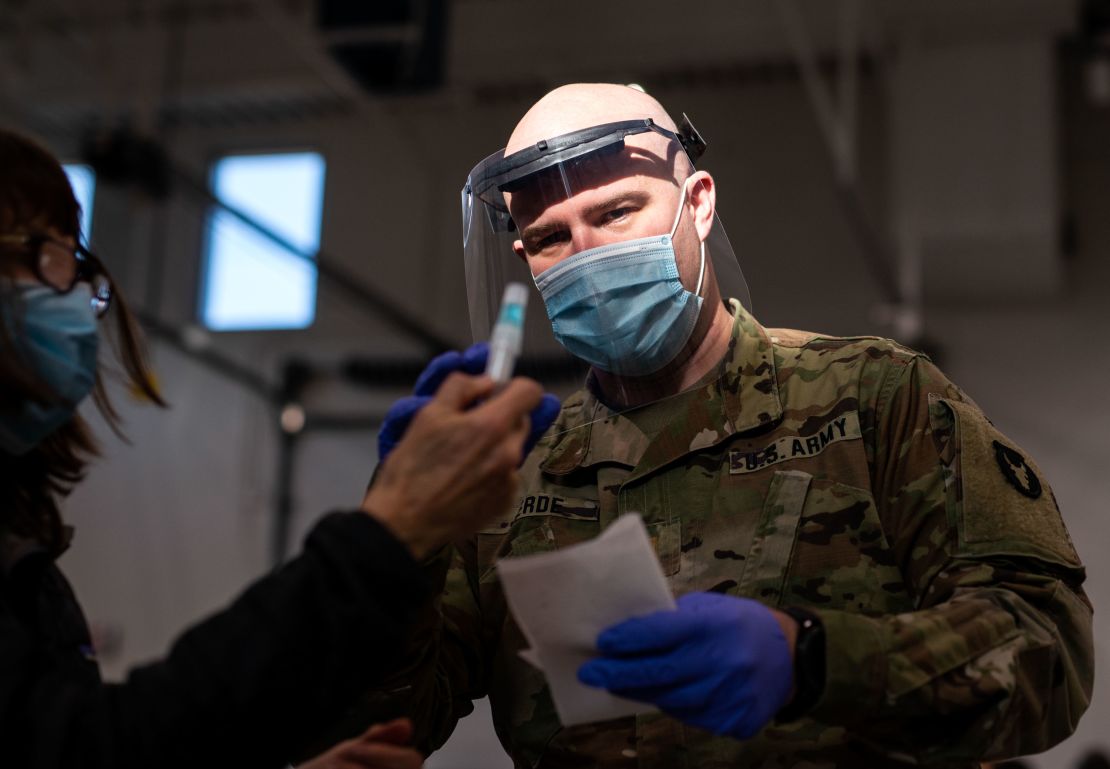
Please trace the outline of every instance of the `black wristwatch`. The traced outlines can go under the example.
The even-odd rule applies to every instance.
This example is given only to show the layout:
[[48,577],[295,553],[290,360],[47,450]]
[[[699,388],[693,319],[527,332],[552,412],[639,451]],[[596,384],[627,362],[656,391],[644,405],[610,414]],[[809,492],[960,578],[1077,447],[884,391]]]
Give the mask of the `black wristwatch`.
[[780,609],[798,623],[798,632],[795,643],[794,664],[795,695],[776,715],[776,721],[784,723],[796,720],[804,715],[816,705],[824,691],[826,674],[825,655],[825,634],[823,625],[819,617],[813,612],[795,607]]

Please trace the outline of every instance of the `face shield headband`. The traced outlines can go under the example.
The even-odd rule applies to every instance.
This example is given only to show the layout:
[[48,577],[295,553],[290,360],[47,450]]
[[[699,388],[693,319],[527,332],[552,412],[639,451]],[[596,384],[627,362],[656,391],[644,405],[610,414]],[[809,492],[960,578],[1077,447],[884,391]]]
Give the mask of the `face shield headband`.
[[707,144],[685,114],[677,133],[662,127],[649,118],[603,124],[538,142],[534,145],[501,158],[491,163],[482,163],[472,174],[463,190],[465,208],[467,199],[476,198],[485,203],[490,213],[492,230],[510,232],[516,230],[504,199],[504,193],[512,193],[526,184],[530,178],[553,167],[557,168],[563,176],[565,189],[568,197],[574,194],[572,184],[567,178],[567,164],[573,166],[575,160],[605,153],[616,153],[624,148],[626,137],[651,131],[679,143],[689,157],[692,165],[706,151]]

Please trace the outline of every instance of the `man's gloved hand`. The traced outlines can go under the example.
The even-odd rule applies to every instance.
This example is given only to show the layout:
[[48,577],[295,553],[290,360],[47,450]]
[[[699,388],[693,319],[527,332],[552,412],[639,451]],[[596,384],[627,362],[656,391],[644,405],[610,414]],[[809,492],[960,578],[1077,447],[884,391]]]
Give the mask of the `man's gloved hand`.
[[711,593],[693,593],[678,598],[676,611],[663,611],[617,624],[600,633],[597,643],[601,656],[582,665],[577,676],[584,684],[606,689],[619,696],[652,703],[668,714],[687,723],[718,733],[744,739],[754,736],[786,704],[793,688],[792,652],[782,625],[772,610],[753,600]]
[[[417,379],[413,395],[396,401],[389,409],[378,435],[379,462],[384,461],[386,457],[400,441],[415,415],[430,401],[448,375],[456,371],[477,375],[484,372],[488,356],[488,343],[480,342],[473,345],[463,352],[449,351],[434,358]],[[524,446],[525,457],[558,415],[560,408],[559,398],[546,392],[539,407],[531,412],[531,429]]]

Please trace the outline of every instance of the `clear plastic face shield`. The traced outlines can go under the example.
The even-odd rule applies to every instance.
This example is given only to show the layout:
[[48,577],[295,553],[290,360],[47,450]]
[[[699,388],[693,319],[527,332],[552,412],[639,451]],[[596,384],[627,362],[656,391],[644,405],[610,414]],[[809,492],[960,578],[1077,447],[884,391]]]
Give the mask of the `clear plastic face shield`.
[[644,118],[600,125],[547,139],[505,156],[504,150],[488,157],[472,170],[462,191],[465,273],[474,339],[489,339],[506,283],[525,282],[531,295],[524,329],[521,371],[537,378],[548,388],[564,393],[581,386],[586,368],[594,368],[606,403],[638,406],[678,392],[662,383],[683,379],[677,373],[704,339],[713,317],[731,297],[751,308],[747,287],[729,240],[715,212],[713,179],[692,165],[706,146],[687,119],[676,134]]

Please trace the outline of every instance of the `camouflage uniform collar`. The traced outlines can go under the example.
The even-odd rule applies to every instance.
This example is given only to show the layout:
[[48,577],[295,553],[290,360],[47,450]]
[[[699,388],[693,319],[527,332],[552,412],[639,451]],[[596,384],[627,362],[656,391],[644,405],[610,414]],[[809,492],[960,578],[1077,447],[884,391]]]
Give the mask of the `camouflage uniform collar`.
[[731,300],[734,324],[729,347],[717,370],[718,374],[692,389],[640,409],[662,408],[684,417],[668,420],[665,427],[653,439],[645,435],[630,418],[607,408],[585,387],[566,400],[552,437],[553,445],[540,468],[547,474],[561,476],[580,468],[604,462],[615,462],[634,469],[633,477],[647,473],[692,451],[710,447],[734,435],[771,424],[781,419],[782,409],[778,389],[772,342],[761,325],[735,300]]

